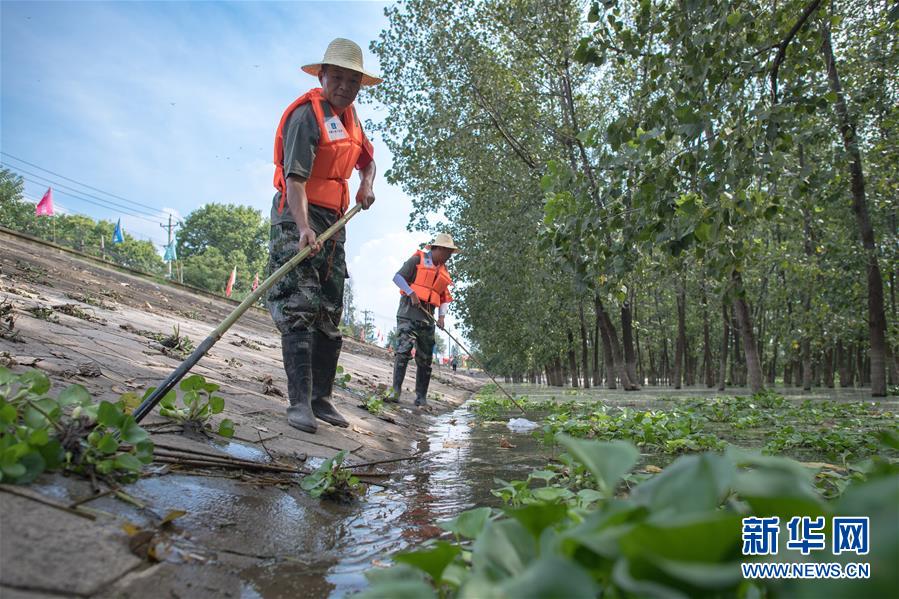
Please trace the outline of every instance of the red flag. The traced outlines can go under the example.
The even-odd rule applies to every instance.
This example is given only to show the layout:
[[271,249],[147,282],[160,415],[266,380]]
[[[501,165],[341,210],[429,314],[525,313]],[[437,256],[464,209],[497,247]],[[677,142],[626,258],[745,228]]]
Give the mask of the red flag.
[[252,291],[254,291],[258,288],[259,284],[259,276],[258,271],[255,275],[254,280],[252,286]]
[[236,265],[231,273],[225,289],[226,297],[230,297],[232,293],[232,289],[236,279]]
[[35,213],[38,216],[52,216],[54,212],[52,190],[53,189],[48,187],[48,189],[41,200],[36,206]]

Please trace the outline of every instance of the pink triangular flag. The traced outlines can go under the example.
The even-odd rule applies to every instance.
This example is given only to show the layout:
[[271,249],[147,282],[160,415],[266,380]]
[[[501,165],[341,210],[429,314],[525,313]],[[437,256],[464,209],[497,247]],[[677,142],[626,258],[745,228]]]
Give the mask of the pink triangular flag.
[[226,297],[230,297],[232,293],[232,289],[234,284],[236,280],[236,265],[233,269],[226,286],[225,294],[226,292]]
[[35,214],[38,216],[52,216],[54,213],[52,189],[48,187],[48,189],[41,200],[36,204]]

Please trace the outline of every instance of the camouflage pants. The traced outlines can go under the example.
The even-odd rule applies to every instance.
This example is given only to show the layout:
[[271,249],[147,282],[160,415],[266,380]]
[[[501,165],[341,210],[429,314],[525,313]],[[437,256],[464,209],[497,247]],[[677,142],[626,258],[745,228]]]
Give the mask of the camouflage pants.
[[[265,302],[275,323],[281,334],[317,330],[334,340],[342,337],[338,327],[341,320],[346,269],[344,243],[333,239],[324,242],[322,249],[315,256],[307,258],[271,287]],[[271,274],[298,253],[299,236],[297,226],[290,221],[271,226],[267,274]]]
[[415,348],[415,360],[417,368],[430,374],[433,351],[436,342],[435,337],[435,325],[428,321],[407,319],[397,317],[396,360],[408,363],[413,347]]

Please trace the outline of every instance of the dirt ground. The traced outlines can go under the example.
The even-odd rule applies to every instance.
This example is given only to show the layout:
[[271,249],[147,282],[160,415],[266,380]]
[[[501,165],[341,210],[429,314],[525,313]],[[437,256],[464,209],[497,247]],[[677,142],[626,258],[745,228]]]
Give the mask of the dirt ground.
[[[282,539],[271,539],[269,550],[246,549],[246,545],[266,544],[258,527],[260,515],[288,500],[298,529],[308,532],[292,536],[289,542],[304,547],[316,543],[328,546],[327,514],[321,516],[322,526],[312,525],[322,508],[293,486],[288,489],[235,473],[215,475],[184,472],[175,464],[153,464],[146,477],[133,486],[133,496],[150,502],[137,509],[109,497],[83,504],[97,508],[90,518],[68,506],[92,496],[88,483],[59,476],[44,476],[29,488],[0,486],[0,594],[4,597],[67,596],[258,596],[259,583],[247,594],[246,573],[258,567],[259,558],[289,551]],[[13,307],[15,338],[0,338],[0,363],[18,372],[35,367],[50,376],[56,391],[77,382],[98,399],[116,400],[123,392],[141,393],[165,378],[182,360],[167,353],[152,334],[170,335],[175,327],[196,345],[237,306],[235,302],[112,267],[102,262],[0,230],[0,301]],[[300,466],[307,457],[329,457],[345,449],[355,463],[409,456],[432,416],[411,406],[414,366],[407,372],[404,402],[378,418],[360,406],[365,397],[390,381],[393,361],[386,350],[346,338],[340,362],[351,378],[345,389],[336,389],[336,405],[352,423],[346,430],[321,422],[318,433],[310,436],[286,424],[286,379],[281,364],[280,338],[265,310],[250,309],[192,371],[219,385],[227,407],[212,421],[229,417],[237,426],[232,441],[166,432],[165,420],[154,414],[144,420],[157,444],[252,460],[272,460]],[[236,517],[222,533],[205,513],[185,515],[197,559],[153,564],[129,551],[129,537],[121,528],[125,520],[147,527],[170,509],[177,509],[179,494],[213,495],[225,484],[222,500],[246,502],[247,518]],[[437,368],[431,383],[431,411],[442,412],[459,405],[483,383],[481,378]],[[218,511],[217,501],[210,501],[208,512]],[[261,596],[281,596],[275,591]]]

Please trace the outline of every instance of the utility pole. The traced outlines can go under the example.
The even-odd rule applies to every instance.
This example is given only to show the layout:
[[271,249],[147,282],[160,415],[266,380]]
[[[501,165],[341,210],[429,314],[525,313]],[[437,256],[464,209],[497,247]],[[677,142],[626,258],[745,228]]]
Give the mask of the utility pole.
[[363,332],[365,340],[367,341],[369,331],[372,325],[371,314],[372,316],[372,310],[363,310],[363,318],[364,316],[363,325]]
[[167,230],[168,240],[166,251],[166,261],[168,265],[168,278],[172,280],[172,261],[173,263],[172,255],[173,229],[180,226],[180,222],[172,224],[172,214],[168,214],[168,224],[160,224],[160,227]]

